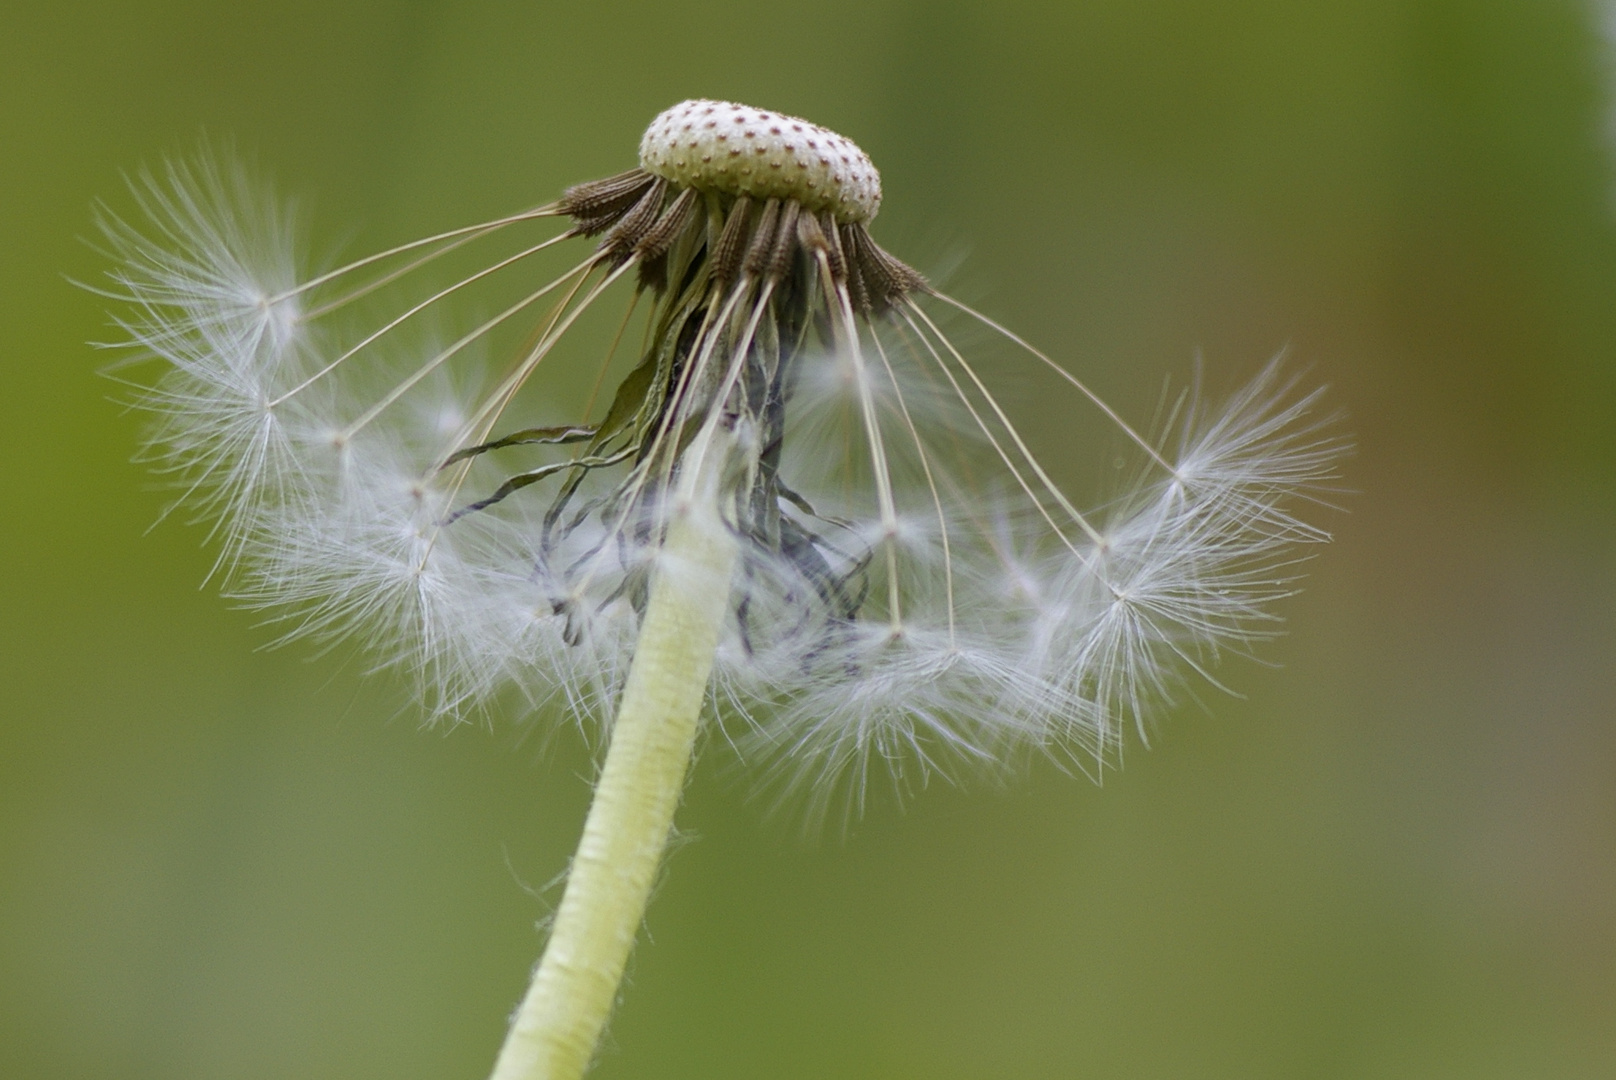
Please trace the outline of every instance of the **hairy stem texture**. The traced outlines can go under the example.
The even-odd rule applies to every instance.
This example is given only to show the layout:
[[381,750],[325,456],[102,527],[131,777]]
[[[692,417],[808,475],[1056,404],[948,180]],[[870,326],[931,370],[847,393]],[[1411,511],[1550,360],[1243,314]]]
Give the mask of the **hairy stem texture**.
[[548,944],[498,1058],[491,1080],[573,1080],[584,1075],[609,1015],[663,855],[691,757],[720,629],[727,607],[737,546],[717,511],[716,480],[710,480],[678,509],[670,522],[605,759]]

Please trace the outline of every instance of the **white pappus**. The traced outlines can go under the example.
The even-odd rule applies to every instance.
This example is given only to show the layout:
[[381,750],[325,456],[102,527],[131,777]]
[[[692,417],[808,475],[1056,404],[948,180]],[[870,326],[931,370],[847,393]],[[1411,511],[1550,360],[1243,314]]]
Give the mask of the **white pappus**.
[[[1100,769],[1180,678],[1274,631],[1273,601],[1292,590],[1300,547],[1328,537],[1295,515],[1331,478],[1344,445],[1314,419],[1318,393],[1301,393],[1272,365],[1221,409],[1183,399],[1145,439],[1046,354],[942,292],[876,244],[868,230],[882,199],[877,170],[854,144],[804,120],[723,102],[689,101],[660,114],[643,137],[637,169],[570,189],[556,202],[405,245],[304,278],[290,213],[235,166],[206,156],[134,183],[143,221],[102,220],[119,261],[106,292],[119,298],[120,349],[164,365],[138,399],[158,416],[149,451],[222,538],[221,571],[233,595],[274,612],[290,635],[363,639],[371,655],[418,678],[431,714],[452,717],[513,688],[535,705],[558,697],[578,715],[607,726],[633,655],[651,577],[678,570],[659,554],[681,476],[711,469],[738,553],[714,665],[708,708],[741,752],[823,804],[836,790],[858,803],[878,768],[905,784],[1050,754]],[[1034,452],[1003,399],[1004,374],[957,346],[942,325],[974,319],[1137,449],[1138,481],[1095,513],[1084,513]],[[628,374],[589,414],[558,418],[538,378],[586,311],[605,302],[627,307],[609,353]],[[586,249],[559,277],[532,276],[542,252],[567,242]]]

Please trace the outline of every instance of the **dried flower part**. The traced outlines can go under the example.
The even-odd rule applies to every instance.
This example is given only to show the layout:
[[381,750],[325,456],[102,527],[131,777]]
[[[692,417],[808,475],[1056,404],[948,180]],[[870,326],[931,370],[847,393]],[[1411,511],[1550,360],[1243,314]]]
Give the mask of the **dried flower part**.
[[880,176],[868,157],[853,141],[802,119],[728,102],[693,98],[658,114],[644,134],[639,150],[642,169],[685,187],[765,200],[771,198],[794,201],[811,212],[828,211],[839,224],[866,223],[875,217],[881,202]]
[[705,192],[706,214],[697,213],[699,190],[689,187],[675,193],[670,183],[640,169],[616,176],[572,186],[564,194],[557,206],[574,220],[577,234],[602,237],[599,248],[617,266],[631,259],[638,263],[641,286],[659,292],[668,285],[669,257],[678,251],[699,253],[712,285],[722,288],[745,276],[749,281],[782,280],[794,272],[818,273],[821,259],[832,290],[844,288],[855,311],[865,315],[880,315],[912,293],[928,289],[925,277],[877,245],[862,221],[839,223],[831,210],[815,211],[792,198],[770,198],[759,203],[750,196]]

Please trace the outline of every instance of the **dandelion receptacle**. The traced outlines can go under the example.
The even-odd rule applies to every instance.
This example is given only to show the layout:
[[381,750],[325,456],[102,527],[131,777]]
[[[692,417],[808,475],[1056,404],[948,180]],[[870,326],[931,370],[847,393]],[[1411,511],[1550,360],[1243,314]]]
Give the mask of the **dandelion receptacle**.
[[[430,717],[454,719],[493,704],[568,713],[605,745],[591,808],[548,941],[494,1071],[498,1080],[580,1077],[588,1068],[618,992],[701,731],[720,728],[765,783],[817,813],[858,811],[871,787],[1011,768],[1039,754],[1099,772],[1181,679],[1275,631],[1272,602],[1293,590],[1301,546],[1328,538],[1296,515],[1330,478],[1342,447],[1313,417],[1318,392],[1301,392],[1272,365],[1218,409],[1181,396],[1145,438],[1053,358],[939,289],[876,242],[870,229],[883,199],[878,170],[852,141],[801,119],[730,103],[694,99],[659,114],[643,136],[636,169],[568,189],[556,202],[405,244],[327,272],[304,274],[289,213],[236,166],[207,154],[135,181],[142,218],[103,217],[119,262],[105,291],[117,299],[124,371],[156,418],[148,455],[219,535],[219,573],[234,597],[268,611],[289,637],[360,640],[378,664],[406,672]],[[1136,451],[1138,478],[1096,513],[1082,511],[1020,429],[991,368],[945,328],[965,322],[995,335]],[[616,390],[579,415],[558,417],[537,390],[588,312],[608,303],[626,308],[598,369],[627,368]],[[561,244],[584,249],[568,270],[547,279],[528,268]],[[517,284],[476,318],[464,315],[496,282]],[[466,274],[440,272],[482,250],[490,253]]]

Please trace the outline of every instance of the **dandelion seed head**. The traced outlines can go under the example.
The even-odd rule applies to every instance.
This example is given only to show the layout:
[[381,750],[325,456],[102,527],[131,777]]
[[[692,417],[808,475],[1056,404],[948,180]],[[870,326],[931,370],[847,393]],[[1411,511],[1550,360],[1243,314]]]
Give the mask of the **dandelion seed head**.
[[[805,121],[728,102],[688,101],[656,117],[640,144],[640,168],[568,189],[555,203],[402,245],[321,274],[302,274],[288,210],[235,167],[207,157],[134,182],[143,224],[103,221],[120,262],[112,277],[127,349],[160,365],[139,400],[156,414],[150,456],[184,485],[182,502],[220,531],[227,590],[293,638],[361,646],[374,664],[412,677],[430,716],[456,720],[507,699],[526,709],[566,709],[595,736],[608,727],[654,583],[729,598],[712,670],[711,723],[781,792],[807,791],[815,812],[857,807],[880,776],[901,792],[1052,756],[1097,773],[1180,685],[1277,631],[1274,603],[1295,589],[1300,547],[1328,538],[1298,515],[1329,480],[1343,448],[1312,416],[1319,400],[1272,365],[1221,408],[1190,400],[1159,440],[1145,440],[1053,358],[938,290],[872,238],[880,176],[852,142]],[[1086,513],[1031,448],[1005,398],[1006,371],[941,328],[963,317],[990,334],[1136,448],[1138,478],[1100,510]],[[630,371],[584,415],[544,391],[576,320],[615,296],[627,310],[598,367]],[[664,547],[670,528],[702,528],[737,552],[732,577]],[[489,251],[481,270],[437,280],[441,257],[472,244]],[[530,270],[541,253],[565,244],[582,249],[571,269],[547,278]]]

